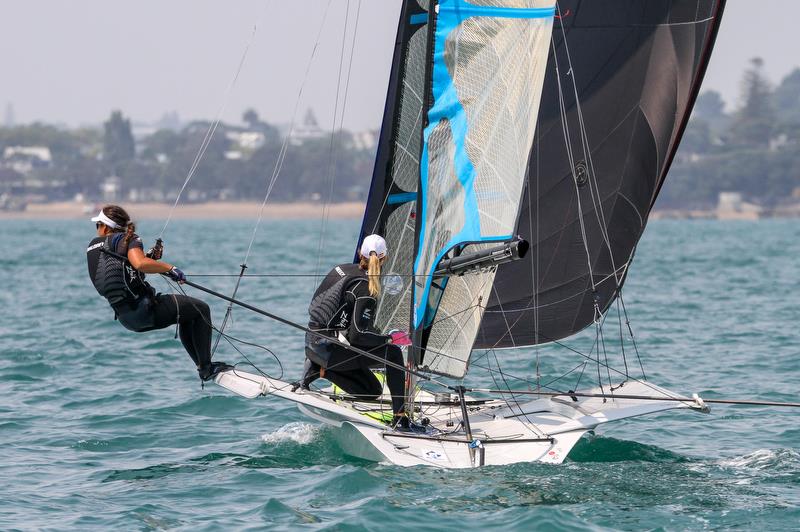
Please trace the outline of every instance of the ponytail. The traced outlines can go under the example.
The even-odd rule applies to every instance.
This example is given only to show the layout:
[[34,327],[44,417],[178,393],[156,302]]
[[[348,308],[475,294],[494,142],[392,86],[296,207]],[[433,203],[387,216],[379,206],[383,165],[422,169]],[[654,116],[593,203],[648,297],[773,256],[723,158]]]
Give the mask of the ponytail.
[[123,240],[126,245],[129,244],[135,233],[135,223],[130,220],[126,226],[125,238],[124,236]]
[[367,270],[368,282],[368,287],[370,295],[375,298],[379,297],[380,293],[381,259],[374,252],[370,254],[369,258],[361,256],[360,263],[360,268]]
[[104,214],[118,225],[122,229],[114,229],[111,231],[116,233],[125,231],[124,242],[127,246],[133,237],[135,232],[136,227],[129,215],[121,206],[111,204],[104,206],[102,210]]

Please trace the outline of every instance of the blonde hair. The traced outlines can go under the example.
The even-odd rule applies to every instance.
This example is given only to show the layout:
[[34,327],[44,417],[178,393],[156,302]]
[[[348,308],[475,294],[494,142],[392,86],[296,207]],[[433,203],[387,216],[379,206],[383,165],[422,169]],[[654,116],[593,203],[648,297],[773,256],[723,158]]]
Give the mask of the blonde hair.
[[361,255],[360,263],[360,267],[367,270],[369,294],[373,297],[379,297],[380,293],[381,259],[373,251],[368,258]]

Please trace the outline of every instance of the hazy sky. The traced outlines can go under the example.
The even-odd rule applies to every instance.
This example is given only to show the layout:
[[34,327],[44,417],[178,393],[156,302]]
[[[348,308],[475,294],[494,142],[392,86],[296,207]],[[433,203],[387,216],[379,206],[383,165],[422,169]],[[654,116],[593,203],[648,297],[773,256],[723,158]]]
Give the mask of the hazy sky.
[[[313,106],[322,125],[331,124],[336,91],[336,80],[347,0],[139,0],[135,2],[115,0],[0,0],[0,121],[9,102],[13,106],[16,123],[40,121],[73,125],[102,122],[112,109],[120,109],[136,121],[154,121],[168,111],[177,111],[182,119],[214,118],[225,100],[224,96],[258,20],[257,30],[238,81],[231,92],[223,120],[238,122],[244,109],[254,107],[266,121],[288,123],[326,5],[330,5],[319,46],[300,105],[301,112]],[[704,87],[720,91],[731,107],[738,101],[740,76],[749,58],[756,56],[764,57],[766,73],[774,83],[800,64],[800,34],[795,28],[800,12],[798,0],[767,0],[755,3],[742,0],[729,0]],[[400,2],[396,0],[362,0],[344,126],[356,130],[379,126]],[[359,0],[350,0],[350,25],[352,29]]]

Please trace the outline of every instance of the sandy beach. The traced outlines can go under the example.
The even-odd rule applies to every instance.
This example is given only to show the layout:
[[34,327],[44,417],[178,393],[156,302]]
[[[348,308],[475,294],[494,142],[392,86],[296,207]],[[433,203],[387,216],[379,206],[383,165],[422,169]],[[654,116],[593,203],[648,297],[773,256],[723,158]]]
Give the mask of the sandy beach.
[[[256,219],[261,208],[261,202],[214,202],[213,203],[179,204],[173,214],[173,219]],[[29,204],[24,211],[0,211],[0,220],[19,219],[81,219],[95,214],[103,204],[89,204],[74,202],[54,202],[52,203]],[[264,219],[291,219],[318,218],[322,216],[323,205],[319,203],[309,203],[267,204],[263,212]],[[155,219],[166,219],[172,204],[154,203],[123,203],[122,206],[128,210],[134,220]],[[358,219],[363,216],[364,204],[360,202],[329,204],[328,215],[330,219]]]

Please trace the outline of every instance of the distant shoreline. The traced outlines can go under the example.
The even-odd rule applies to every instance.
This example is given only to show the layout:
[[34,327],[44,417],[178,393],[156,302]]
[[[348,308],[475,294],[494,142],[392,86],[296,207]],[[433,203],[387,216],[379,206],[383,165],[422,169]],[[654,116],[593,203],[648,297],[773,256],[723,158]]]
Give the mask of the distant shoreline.
[[[203,203],[180,204],[174,211],[172,218],[189,220],[206,219],[256,219],[262,206],[260,202],[211,202]],[[24,211],[0,211],[0,220],[83,219],[93,216],[103,204],[88,204],[73,202],[29,203]],[[301,203],[268,203],[262,212],[265,219],[301,219],[322,217],[323,203],[299,202]],[[133,203],[119,202],[136,221],[152,219],[166,219],[173,204],[157,203]],[[328,204],[328,218],[333,219],[360,219],[364,212],[364,202],[348,202]]]
[[[261,202],[230,202],[191,203],[179,204],[173,212],[172,218],[186,220],[212,220],[216,219],[247,220],[257,219],[261,207]],[[103,203],[94,204],[75,202],[50,202],[48,203],[31,203],[22,211],[0,210],[0,220],[57,220],[86,219],[94,215]],[[751,212],[722,211],[714,209],[703,210],[677,209],[660,209],[652,211],[649,217],[652,220],[667,219],[682,219],[751,220],[781,218],[800,218],[800,204],[793,205],[756,214]],[[298,202],[296,203],[268,203],[263,211],[263,218],[268,219],[317,219],[321,217],[324,205],[318,202]],[[166,219],[173,204],[161,203],[133,203],[121,202],[122,206],[127,209],[135,221]],[[328,205],[328,218],[357,220],[363,217],[365,204],[361,202],[347,202]]]

